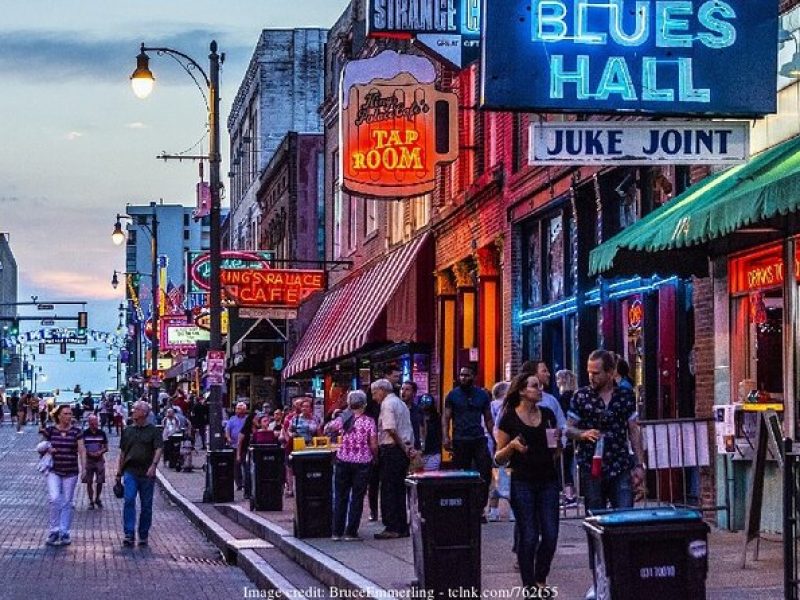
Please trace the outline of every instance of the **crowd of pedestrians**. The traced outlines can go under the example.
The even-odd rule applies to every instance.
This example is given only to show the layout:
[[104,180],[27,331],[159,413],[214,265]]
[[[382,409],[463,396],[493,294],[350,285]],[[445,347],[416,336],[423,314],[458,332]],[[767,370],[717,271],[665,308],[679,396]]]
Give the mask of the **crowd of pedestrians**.
[[[252,407],[239,401],[224,424],[225,442],[235,450],[235,485],[248,499],[252,493],[249,458],[252,445],[279,444],[288,455],[323,434],[338,442],[332,485],[333,540],[360,541],[359,528],[366,501],[370,520],[381,520],[385,528],[373,536],[381,541],[410,535],[404,480],[411,471],[441,469],[443,449],[452,453],[450,468],[474,470],[481,475],[484,522],[499,520],[499,500],[509,501],[508,519],[515,522],[513,547],[523,586],[531,589],[547,585],[551,564],[557,547],[561,509],[576,506],[579,491],[587,511],[632,507],[644,484],[645,468],[634,393],[627,375],[627,364],[611,352],[598,350],[590,354],[587,364],[588,385],[578,388],[575,372],[561,370],[555,376],[558,397],[550,394],[551,374],[545,361],[526,361],[512,380],[495,384],[491,392],[475,385],[475,370],[465,366],[459,370],[458,385],[445,396],[441,415],[433,396],[418,393],[415,382],[402,382],[399,369],[391,368],[366,390],[350,390],[325,420],[315,417],[313,396],[297,396],[289,409]],[[151,522],[155,472],[167,442],[179,434],[192,451],[198,440],[206,449],[209,412],[206,398],[180,393],[160,397],[160,415],[152,413],[149,401],[134,402],[130,416],[124,403],[103,395],[96,404],[90,394],[75,405],[47,406],[45,399],[29,394],[7,396],[0,407],[9,409],[9,421],[22,431],[26,423],[40,423],[40,470],[45,473],[50,510],[47,545],[70,545],[74,493],[79,481],[86,485],[89,510],[101,509],[109,435],[120,436],[116,482],[124,501],[124,545],[147,545]],[[293,495],[292,473],[287,460],[285,495]]]

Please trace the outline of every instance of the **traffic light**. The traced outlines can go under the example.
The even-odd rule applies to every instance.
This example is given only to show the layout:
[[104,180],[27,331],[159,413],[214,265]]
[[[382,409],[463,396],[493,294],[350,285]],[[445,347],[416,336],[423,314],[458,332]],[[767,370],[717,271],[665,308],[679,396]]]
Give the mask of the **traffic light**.
[[76,354],[74,350],[70,350],[69,353],[69,362],[75,362],[76,358]]
[[97,361],[97,351],[93,349],[90,353],[90,357],[92,361]]
[[14,337],[19,335],[19,319],[14,319],[11,323],[8,333],[10,336]]
[[40,342],[39,345],[39,354],[46,354],[46,345],[44,342]]
[[78,335],[82,336],[86,334],[86,330],[88,326],[88,313],[83,311],[78,313],[78,321],[77,325],[78,331]]

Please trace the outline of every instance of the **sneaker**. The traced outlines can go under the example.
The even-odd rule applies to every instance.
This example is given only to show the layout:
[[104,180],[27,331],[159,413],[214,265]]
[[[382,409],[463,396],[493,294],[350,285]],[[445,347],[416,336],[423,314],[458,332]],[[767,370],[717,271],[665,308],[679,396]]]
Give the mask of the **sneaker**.
[[360,542],[365,541],[360,536],[356,535],[346,535],[341,539],[345,542]]
[[399,533],[387,530],[374,534],[374,539],[382,540],[391,539],[397,539],[403,537]]
[[148,539],[146,538],[140,538],[137,545],[141,547],[148,546]]
[[48,536],[45,543],[49,546],[57,546],[61,545],[60,537],[58,532],[51,532]]
[[87,510],[93,510],[95,509],[95,505],[94,502],[90,501],[87,508],[89,509]]
[[342,536],[334,535],[331,538],[332,541],[337,542],[342,540]]
[[103,504],[101,500],[100,499],[96,499],[94,502],[96,508],[101,509],[103,506]]
[[71,538],[69,534],[70,533],[62,533],[59,538],[59,541],[60,545],[70,545],[71,543]]
[[133,547],[135,541],[133,536],[128,536],[126,535],[123,540],[123,543],[122,541],[124,547]]
[[499,512],[497,508],[491,508],[488,513],[487,521],[491,522],[495,522],[499,521]]

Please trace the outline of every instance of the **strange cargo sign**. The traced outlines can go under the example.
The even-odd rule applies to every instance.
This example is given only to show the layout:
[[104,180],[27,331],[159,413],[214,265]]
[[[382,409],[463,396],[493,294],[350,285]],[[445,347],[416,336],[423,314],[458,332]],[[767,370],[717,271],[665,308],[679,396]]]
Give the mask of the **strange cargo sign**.
[[342,74],[340,94],[340,168],[343,190],[356,195],[380,198],[414,197],[428,193],[435,189],[437,164],[455,161],[458,155],[458,106],[456,94],[440,92],[435,88],[436,72],[432,63],[424,57],[400,54],[387,50],[373,58],[348,62]]
[[367,36],[377,38],[396,38],[413,37],[416,42],[457,68],[462,68],[478,59],[480,51],[481,11],[481,0],[367,0]]
[[685,164],[689,165],[708,164],[736,165],[746,162],[749,154],[749,122],[740,121],[688,122],[662,121],[654,122],[583,121],[534,123],[530,125],[529,165],[580,165],[613,163],[619,165]]
[[643,113],[664,115],[751,116],[776,112],[775,85],[777,68],[776,40],[778,0],[513,0],[494,2],[484,1],[482,104],[486,108],[548,112],[593,113]]

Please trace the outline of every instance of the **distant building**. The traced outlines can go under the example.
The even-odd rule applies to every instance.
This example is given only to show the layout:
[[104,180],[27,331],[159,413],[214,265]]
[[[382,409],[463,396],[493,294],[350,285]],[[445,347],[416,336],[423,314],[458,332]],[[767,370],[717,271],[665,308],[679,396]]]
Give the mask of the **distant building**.
[[263,30],[255,49],[250,64],[231,108],[228,124],[231,162],[228,195],[230,199],[231,214],[229,226],[231,249],[258,250],[261,215],[256,197],[260,186],[260,175],[275,153],[288,131],[321,133],[322,129],[318,109],[323,97],[325,44],[328,30],[320,29],[289,29],[285,30]]
[[[9,234],[0,232],[0,317],[13,317],[18,314],[17,307],[12,305],[18,301],[18,272],[17,263],[10,245]],[[3,361],[0,371],[5,374],[0,379],[0,384],[10,387],[20,387],[20,362],[16,342],[3,348]],[[1,323],[3,327],[12,325],[10,321],[3,320]],[[10,363],[6,362],[10,359]]]

